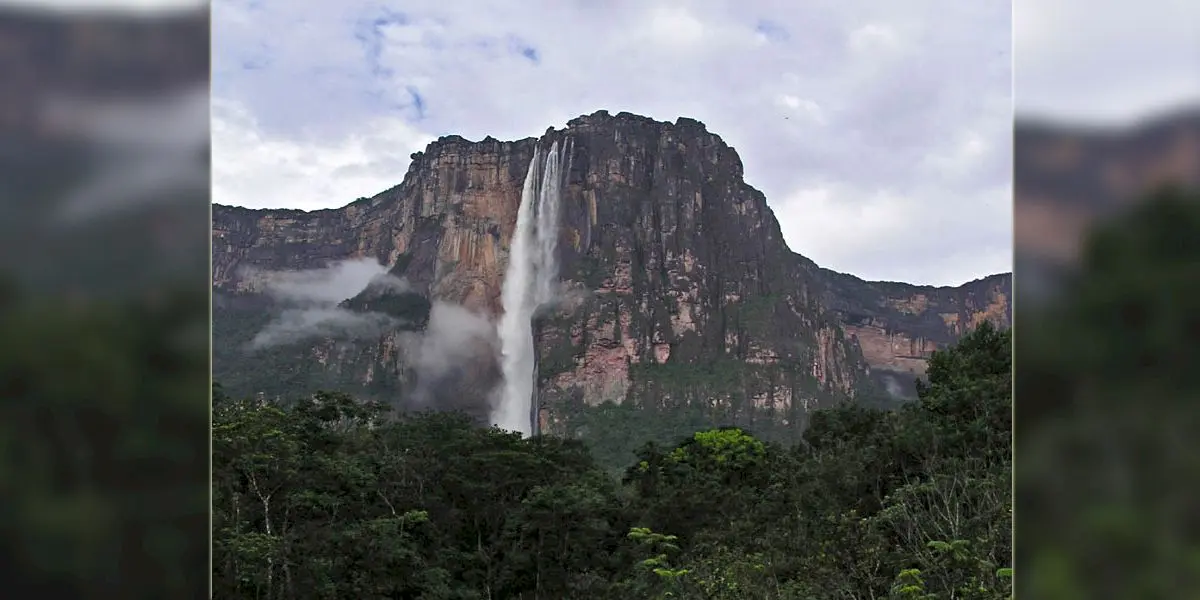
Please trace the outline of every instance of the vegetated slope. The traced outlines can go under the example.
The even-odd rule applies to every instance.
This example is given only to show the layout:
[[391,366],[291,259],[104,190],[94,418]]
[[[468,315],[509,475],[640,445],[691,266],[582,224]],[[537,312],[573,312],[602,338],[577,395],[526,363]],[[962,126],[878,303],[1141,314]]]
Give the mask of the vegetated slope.
[[374,597],[626,599],[631,598],[789,599],[882,598],[902,589],[913,597],[1009,598],[1011,591],[1011,334],[985,325],[930,361],[929,384],[918,400],[895,412],[848,405],[814,411],[802,443],[790,447],[766,442],[738,428],[708,429],[663,445],[646,444],[627,462],[620,481],[604,471],[581,443],[552,436],[526,438],[476,426],[454,414],[430,413],[389,420],[383,407],[363,404],[348,395],[324,394],[289,407],[251,399],[233,400],[218,389],[214,404],[213,591],[224,598],[370,598]]

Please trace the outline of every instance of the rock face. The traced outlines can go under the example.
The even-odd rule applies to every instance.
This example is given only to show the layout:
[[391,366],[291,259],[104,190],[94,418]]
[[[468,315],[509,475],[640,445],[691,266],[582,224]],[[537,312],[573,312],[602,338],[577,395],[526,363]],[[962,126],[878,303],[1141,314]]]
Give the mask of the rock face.
[[[128,168],[136,153],[113,160],[109,153],[98,153],[82,127],[95,104],[118,104],[176,93],[184,89],[206,91],[210,75],[210,13],[208,5],[177,11],[69,11],[7,3],[0,7],[0,52],[4,83],[0,87],[0,271],[39,293],[68,294],[77,298],[141,293],[169,281],[195,287],[207,269],[206,239],[195,230],[208,216],[208,190],[164,190],[174,201],[136,204],[119,219],[100,219],[64,228],[60,211],[72,195],[111,169]],[[30,251],[34,242],[55,251]]]
[[1017,120],[1014,131],[1014,247],[1023,301],[1032,305],[1055,292],[1056,282],[1076,267],[1085,233],[1094,225],[1117,217],[1147,192],[1166,183],[1192,188],[1200,187],[1200,105],[1187,106],[1128,126],[1110,128],[1067,127],[1044,122]]
[[0,92],[0,132],[4,133],[3,146],[16,141],[23,145],[52,141],[57,135],[55,124],[45,118],[47,100],[62,96],[97,99],[156,94],[182,86],[206,85],[211,70],[209,53],[210,13],[207,7],[148,15],[106,11],[71,13],[6,5],[0,8],[0,46],[4,54],[4,85]]
[[[866,282],[824,270],[789,250],[763,194],[743,182],[742,163],[734,150],[696,121],[658,122],[634,115],[599,112],[570,121],[565,130],[549,130],[539,139],[469,142],[456,136],[441,138],[416,155],[401,185],[340,209],[309,212],[213,207],[214,376],[241,393],[263,391],[265,377],[276,392],[302,393],[317,385],[351,386],[395,400],[423,386],[410,365],[418,356],[405,341],[412,331],[383,331],[368,340],[308,339],[276,354],[270,367],[238,355],[241,344],[270,318],[257,272],[322,268],[332,260],[375,258],[411,284],[410,296],[452,303],[493,318],[501,312],[500,293],[524,177],[536,145],[571,139],[573,146],[563,199],[559,250],[565,300],[536,324],[540,418],[543,431],[602,439],[659,437],[707,423],[739,423],[767,435],[794,436],[813,408],[874,393],[872,368],[917,372],[929,352],[984,318],[1008,324],[1009,275],[1001,275],[951,290]],[[486,391],[496,376],[492,351],[477,353],[450,379],[474,391],[476,411],[486,414]],[[409,311],[403,317],[429,318]]]
[[955,287],[918,286],[889,282],[866,282],[853,276],[822,269],[826,286],[823,298],[827,306],[837,313],[844,329],[858,344],[871,369],[874,381],[894,396],[915,397],[915,380],[924,375],[927,361],[934,350],[945,347],[986,320],[1001,327],[1011,327],[1011,274],[997,274]]

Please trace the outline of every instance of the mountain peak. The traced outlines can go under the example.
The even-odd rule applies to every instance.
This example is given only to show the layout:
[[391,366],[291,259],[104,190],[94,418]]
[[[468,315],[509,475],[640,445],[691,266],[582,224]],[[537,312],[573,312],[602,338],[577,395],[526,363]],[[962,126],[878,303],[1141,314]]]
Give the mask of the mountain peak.
[[683,116],[677,117],[675,121],[661,121],[648,117],[625,111],[614,114],[602,109],[589,114],[581,115],[567,121],[565,128],[548,127],[540,136],[533,136],[512,140],[501,140],[489,135],[478,141],[473,141],[456,134],[446,134],[429,143],[423,151],[414,154],[414,156],[431,154],[444,147],[459,147],[464,145],[483,144],[487,145],[540,143],[577,133],[618,130],[631,127],[640,127],[655,131],[667,131],[673,134],[706,135],[720,142],[720,137],[708,131],[706,125],[699,120]]

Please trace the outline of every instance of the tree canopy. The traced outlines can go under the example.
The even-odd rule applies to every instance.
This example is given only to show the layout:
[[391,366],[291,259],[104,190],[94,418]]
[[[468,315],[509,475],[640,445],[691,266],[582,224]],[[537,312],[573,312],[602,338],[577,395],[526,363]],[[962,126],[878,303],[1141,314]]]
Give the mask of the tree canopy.
[[790,448],[761,441],[750,432],[731,427],[698,431],[670,447],[646,443],[619,479],[594,460],[584,442],[544,436],[524,439],[513,433],[474,426],[467,418],[451,413],[394,414],[382,405],[361,403],[343,394],[322,393],[285,404],[230,397],[214,388],[213,460],[214,596],[225,598],[602,599],[661,598],[762,599],[883,598],[1007,598],[1011,589],[1011,333],[984,324],[951,349],[935,353],[918,400],[892,412],[848,404],[816,413],[802,443]]
[[1056,302],[1043,310],[1018,311],[1017,457],[1021,468],[1015,491],[1019,502],[1021,594],[1036,597],[1095,598],[1167,598],[1191,596],[1200,586],[1200,562],[1196,561],[1200,523],[1196,517],[1198,463],[1194,458],[1195,432],[1200,426],[1196,372],[1200,306],[1200,192],[1166,187],[1131,207],[1119,219],[1104,224],[1090,234],[1079,271],[1068,281]]

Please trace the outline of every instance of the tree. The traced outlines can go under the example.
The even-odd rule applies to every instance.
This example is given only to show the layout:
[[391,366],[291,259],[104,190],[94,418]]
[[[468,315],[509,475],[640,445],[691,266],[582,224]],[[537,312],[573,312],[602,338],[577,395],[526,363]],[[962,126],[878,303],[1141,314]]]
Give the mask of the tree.
[[1017,355],[1020,476],[1016,479],[1019,523],[1019,595],[1075,597],[1171,597],[1195,588],[1200,578],[1194,559],[1196,493],[1192,484],[1198,473],[1190,451],[1200,415],[1195,409],[1198,392],[1195,378],[1197,317],[1200,311],[1200,195],[1194,190],[1165,188],[1148,195],[1119,218],[1089,232],[1079,268],[1054,304],[1040,311],[1018,312],[1022,327]]
[[1011,499],[1008,493],[1011,421],[1006,420],[1010,335],[984,326],[950,349],[936,354],[919,401],[892,413],[848,404],[817,412],[801,444],[788,448],[764,442],[740,428],[700,429],[671,446],[645,444],[620,481],[597,465],[583,443],[548,436],[528,437],[474,425],[467,416],[451,413],[398,414],[338,393],[320,393],[287,403],[231,398],[214,386],[214,587],[220,597],[286,598],[565,599],[687,598],[786,600],[901,597],[940,598],[1000,598],[1006,595]]

